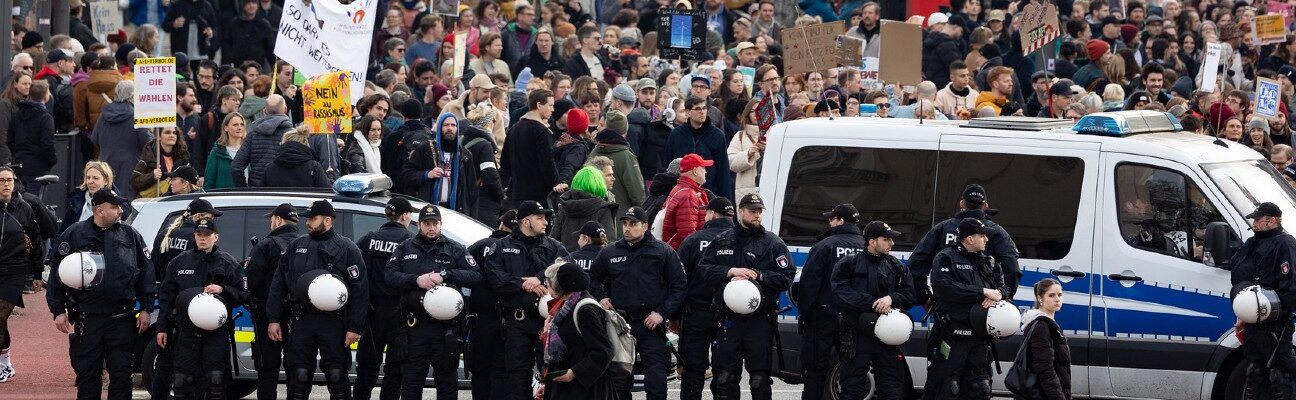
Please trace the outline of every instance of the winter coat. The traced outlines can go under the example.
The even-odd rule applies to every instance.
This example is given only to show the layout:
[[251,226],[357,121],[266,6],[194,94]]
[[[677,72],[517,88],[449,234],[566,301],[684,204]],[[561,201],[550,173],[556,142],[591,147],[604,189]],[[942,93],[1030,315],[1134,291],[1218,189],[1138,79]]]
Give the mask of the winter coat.
[[[194,128],[196,136],[190,149],[192,155],[203,154],[203,157],[195,157],[194,165],[196,169],[205,170],[207,152],[216,147],[216,143],[222,133],[222,124],[227,114],[223,112],[220,106],[217,104],[208,111],[197,116],[197,121]],[[249,135],[255,126],[245,114],[244,116],[245,132]]]
[[11,130],[13,122],[14,115],[17,110],[18,104],[6,99],[0,100],[0,164],[9,164],[12,160],[11,149],[8,144],[13,133]]
[[309,147],[299,142],[290,141],[280,145],[272,163],[266,167],[264,179],[261,186],[281,188],[288,187],[302,187],[325,188],[331,187],[331,182],[325,174],[324,170]]
[[534,44],[533,44],[530,52],[523,59],[519,61],[519,66],[515,69],[519,72],[525,68],[531,68],[533,76],[543,76],[550,71],[563,71],[567,60],[562,57],[557,50],[559,46],[555,46],[551,51],[549,59],[543,58]]
[[106,162],[114,173],[113,185],[118,195],[128,199],[134,199],[137,195],[131,182],[132,175],[126,171],[133,171],[144,148],[154,138],[148,129],[134,128],[134,104],[128,101],[111,103],[103,108],[101,116],[94,128],[93,141],[100,149],[100,160]]
[[547,125],[534,112],[530,112],[517,124],[509,132],[502,151],[500,173],[502,182],[509,188],[511,201],[516,205],[525,200],[534,200],[544,204],[548,195],[557,184],[557,172],[550,153],[539,149],[553,149],[553,137]]
[[211,150],[206,159],[206,165],[204,171],[204,189],[208,190],[234,187],[233,175],[231,166],[234,155],[230,154],[225,146],[214,146]]
[[647,196],[642,205],[647,215],[650,219],[655,218],[656,214],[663,209],[667,199],[678,181],[680,175],[668,174],[663,172],[653,176],[651,183],[648,188]]
[[494,223],[498,216],[504,197],[504,193],[496,160],[497,148],[488,132],[472,126],[460,126],[460,142],[470,159],[468,166],[476,169],[476,183],[478,196],[477,209],[472,213],[473,218],[488,224]]
[[923,42],[922,71],[927,80],[932,81],[938,87],[943,87],[949,83],[949,65],[955,61],[961,61],[967,52],[962,47],[962,42],[940,32],[929,32]]
[[705,208],[710,199],[698,184],[691,178],[682,176],[675,187],[671,192],[664,207],[665,216],[662,227],[663,237],[672,248],[678,250],[684,239],[702,227],[705,221]]
[[8,137],[8,148],[12,151],[14,163],[19,164],[14,167],[17,176],[24,177],[37,177],[49,173],[57,161],[54,139],[55,131],[53,117],[43,104],[28,100],[22,100],[12,118],[10,133]]
[[[476,184],[478,165],[473,164],[470,152],[460,147],[458,143],[447,143],[441,140],[428,140],[421,143],[413,150],[402,166],[400,178],[404,181],[404,187],[408,194],[429,203],[449,207],[464,214],[470,214],[476,211],[480,193]],[[429,179],[426,174],[433,169],[438,167],[447,173],[451,179]],[[448,190],[450,203],[439,201],[440,193]],[[450,148],[453,153],[447,155],[441,148]],[[454,185],[449,189],[442,189],[442,184]]]
[[73,125],[85,132],[91,132],[99,120],[103,108],[115,99],[115,86],[123,79],[122,75],[115,70],[96,70],[91,72],[88,80],[80,85],[75,86],[73,93]]
[[733,176],[730,171],[728,163],[728,145],[725,135],[718,129],[708,123],[704,123],[700,129],[694,129],[690,123],[685,123],[677,127],[672,131],[668,140],[667,149],[669,159],[679,158],[691,153],[697,153],[702,159],[714,161],[714,166],[706,168],[706,178],[705,187],[720,196],[734,198]]
[[996,115],[1000,115],[1002,111],[1002,106],[1006,104],[1009,101],[1005,98],[997,96],[993,91],[984,91],[979,93],[976,99],[976,103],[975,110],[979,110],[985,107],[989,107],[993,109]]
[[[415,119],[407,121],[396,130],[382,139],[380,147],[382,173],[394,178],[401,176],[401,172],[404,162],[419,141],[427,140],[432,135],[429,127],[420,120]],[[392,191],[398,193],[407,193],[402,179],[393,179]]]
[[278,27],[272,27],[267,19],[259,16],[249,19],[244,19],[240,10],[239,15],[225,22],[225,29],[221,31],[221,44],[222,62],[226,64],[239,65],[246,61],[256,61],[264,66],[274,65],[269,61],[274,57],[270,53],[274,46]]
[[[92,216],[83,214],[86,203],[90,201],[90,197],[85,190],[79,188],[75,188],[68,193],[65,200],[63,217],[59,222],[58,236],[70,227],[77,222],[90,218]],[[133,208],[129,205],[132,203],[127,202],[122,205],[123,212],[121,218],[123,221],[128,220],[133,212]]]
[[748,151],[763,137],[756,126],[748,125],[744,130],[735,134],[728,147],[728,159],[731,170],[736,174],[734,198],[740,198],[747,194],[757,192],[758,178],[763,151],[759,151],[753,154]]
[[664,166],[669,164],[670,160],[666,159],[665,147],[671,132],[673,128],[664,121],[651,121],[651,115],[646,109],[639,107],[631,111],[627,117],[630,131],[638,134],[632,135],[627,135],[631,148],[640,163],[641,175],[645,177],[651,177],[663,171]]
[[[1047,400],[1068,400],[1072,398],[1071,389],[1071,356],[1067,341],[1056,321],[1036,309],[1032,309],[1025,312],[1023,317],[1024,329],[1023,335],[1030,334],[1029,341],[1022,344],[1028,348],[1029,369],[1037,375],[1038,389]],[[1015,396],[1018,400],[1023,397]]]
[[[192,58],[199,56],[213,56],[218,43],[220,27],[216,26],[219,22],[211,2],[199,0],[181,0],[171,2],[167,8],[165,17],[161,25],[162,30],[169,34],[171,41],[170,48],[172,52],[185,52]],[[197,49],[188,49],[189,32],[196,29]],[[213,31],[213,38],[208,38],[201,32],[210,27]],[[179,17],[183,17],[185,21],[181,27],[177,28],[174,24]]]
[[975,116],[975,105],[979,92],[970,86],[965,88],[965,93],[962,95],[956,94],[950,85],[946,85],[944,88],[937,92],[936,96],[935,105],[938,111],[952,118],[957,118],[957,110],[961,107],[971,111]]
[[[342,171],[344,174],[361,173],[365,173],[370,172],[364,151],[362,146],[373,146],[370,144],[360,140],[351,140],[343,151],[342,158]],[[371,172],[375,173],[383,173],[380,169]],[[374,148],[373,151],[377,153],[380,149]]]
[[[501,31],[501,36],[503,47],[501,58],[515,72],[510,76],[515,79],[517,75],[522,70],[520,63],[526,59],[534,45],[538,31],[537,27],[533,25],[529,30],[530,34],[527,38],[525,43],[521,43],[521,37],[517,34],[520,29],[516,22],[511,22]],[[542,73],[534,76],[544,76]]]
[[246,118],[245,124],[248,126],[252,125],[254,122],[265,117],[267,99],[253,95],[249,95],[244,97],[238,111],[242,115]]
[[[558,329],[558,335],[566,346],[561,358],[547,365],[549,371],[570,370],[576,378],[570,382],[548,381],[545,387],[545,398],[556,400],[608,400],[616,398],[612,375],[608,370],[611,361],[612,343],[605,327],[607,315],[601,308],[593,305],[586,305],[575,308],[569,318],[564,319],[553,329]],[[589,299],[589,293],[582,296]],[[579,318],[580,328],[576,328]]]
[[468,69],[479,75],[487,75],[493,73],[502,73],[509,76],[513,76],[513,74],[508,63],[500,59],[492,60],[488,65],[482,58],[477,58],[468,63]]
[[141,151],[140,157],[134,168],[130,181],[133,189],[138,193],[140,198],[154,198],[170,190],[170,180],[165,178],[160,182],[154,178],[153,170],[160,168],[164,175],[174,171],[181,166],[186,166],[190,164],[190,158],[187,150],[174,145],[171,156],[172,160],[171,165],[160,165],[157,156],[157,140],[150,141]]
[[[594,196],[589,193],[577,190],[569,190],[560,196],[556,208],[556,213],[548,230],[549,236],[562,242],[563,246],[570,252],[576,251],[579,247],[577,242],[582,228],[589,221],[599,222],[605,228],[616,226],[614,216],[617,212],[617,204]],[[614,230],[608,228],[609,233]]]
[[[623,212],[631,207],[641,205],[645,199],[644,180],[641,174],[637,159],[627,145],[616,145],[600,144],[591,152],[590,157],[605,156],[613,161],[613,171],[616,179],[612,187],[607,188],[618,205],[618,213]],[[616,231],[621,231],[618,224]]]
[[[284,115],[271,115],[261,120],[251,128],[251,132],[248,136],[231,163],[231,172],[234,184],[238,187],[265,187],[263,183],[268,166],[274,161],[284,134],[293,128],[290,118]],[[243,172],[247,169],[246,176]]]
[[49,87],[50,100],[46,103],[46,107],[54,118],[54,128],[57,133],[66,133],[72,131],[73,109],[72,95],[73,89],[69,79],[63,77],[48,64],[36,75],[35,79],[42,79],[46,81]]
[[816,0],[801,0],[799,4],[800,9],[807,15],[820,17],[825,22],[830,22],[840,20],[848,20],[850,13],[864,4],[864,0],[847,0],[843,1],[840,11],[836,11],[828,1]]
[[557,173],[557,182],[564,183],[570,184],[573,177],[583,166],[587,158],[591,151],[592,144],[582,139],[578,139],[574,141],[560,146],[551,150]]

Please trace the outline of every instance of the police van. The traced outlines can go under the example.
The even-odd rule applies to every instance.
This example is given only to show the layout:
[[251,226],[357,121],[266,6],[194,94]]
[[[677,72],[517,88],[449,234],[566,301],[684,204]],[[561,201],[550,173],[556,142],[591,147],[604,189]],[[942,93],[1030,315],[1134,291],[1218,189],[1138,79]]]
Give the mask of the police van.
[[[962,189],[973,182],[985,186],[993,220],[1009,231],[1019,249],[1023,278],[1013,301],[1022,309],[1033,306],[1032,284],[1046,277],[1061,281],[1066,303],[1057,317],[1072,349],[1072,391],[1078,398],[1241,399],[1246,366],[1232,328],[1236,320],[1228,298],[1231,274],[1221,266],[1233,248],[1252,235],[1246,215],[1262,202],[1275,202],[1287,215],[1296,215],[1296,195],[1262,154],[1238,144],[1184,132],[1174,117],[1159,112],[1131,111],[1092,114],[1076,122],[1036,118],[1002,117],[957,121],[863,118],[816,118],[780,124],[770,129],[759,188],[768,206],[764,224],[788,243],[799,266],[827,224],[821,213],[840,203],[852,203],[859,208],[861,223],[880,219],[904,234],[896,239],[895,255],[904,260],[933,225],[956,214]],[[913,390],[923,387],[927,364],[923,348],[927,331],[921,306],[908,312],[920,327],[903,347]],[[784,353],[795,360],[797,341],[788,339],[795,310],[783,315]],[[1021,340],[1020,335],[996,346],[1005,372]],[[1004,393],[1002,374],[995,379],[996,392]]]

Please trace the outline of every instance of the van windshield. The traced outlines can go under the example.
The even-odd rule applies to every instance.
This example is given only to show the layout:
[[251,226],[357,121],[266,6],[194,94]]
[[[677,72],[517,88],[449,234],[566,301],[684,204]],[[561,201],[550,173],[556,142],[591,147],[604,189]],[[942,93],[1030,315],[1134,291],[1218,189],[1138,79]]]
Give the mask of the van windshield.
[[1296,192],[1290,187],[1269,162],[1258,160],[1207,164],[1203,165],[1204,170],[1217,185],[1236,210],[1244,215],[1254,210],[1258,204],[1265,202],[1274,202],[1287,215],[1296,215]]

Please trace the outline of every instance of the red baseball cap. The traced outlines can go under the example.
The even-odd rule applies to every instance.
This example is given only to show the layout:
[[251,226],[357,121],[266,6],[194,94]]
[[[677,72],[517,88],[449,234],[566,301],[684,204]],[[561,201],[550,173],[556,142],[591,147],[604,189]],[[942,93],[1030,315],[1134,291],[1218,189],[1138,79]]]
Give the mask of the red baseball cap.
[[682,157],[680,164],[680,172],[687,172],[699,167],[710,167],[715,163],[710,160],[706,160],[693,152]]

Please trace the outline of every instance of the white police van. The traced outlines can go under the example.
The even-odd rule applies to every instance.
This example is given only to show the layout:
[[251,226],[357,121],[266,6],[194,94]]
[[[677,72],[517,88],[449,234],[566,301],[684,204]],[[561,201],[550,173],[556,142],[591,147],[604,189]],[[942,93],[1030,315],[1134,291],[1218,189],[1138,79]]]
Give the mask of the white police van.
[[[1183,399],[1241,399],[1245,365],[1232,329],[1235,319],[1229,303],[1229,272],[1216,266],[1215,260],[1225,260],[1230,250],[1252,234],[1245,216],[1261,202],[1275,202],[1287,215],[1296,215],[1296,196],[1265,158],[1247,147],[1181,131],[1176,119],[1163,113],[1134,111],[1092,114],[1073,125],[1070,121],[1007,117],[954,121],[860,118],[814,118],[781,124],[771,128],[759,188],[768,206],[764,224],[788,243],[799,266],[826,224],[820,214],[843,202],[857,205],[863,222],[880,219],[904,234],[897,239],[895,254],[903,260],[933,225],[955,214],[962,189],[973,182],[986,186],[992,218],[1011,234],[1019,249],[1024,277],[1014,299],[1019,308],[1033,305],[1032,284],[1046,276],[1061,280],[1066,297],[1057,319],[1067,335],[1072,351],[1072,392],[1078,397]],[[913,388],[921,389],[926,372],[923,327],[903,347]],[[1021,335],[998,346],[999,359],[1010,363]],[[921,307],[909,312],[919,322],[925,317]],[[996,391],[1003,391],[1002,375],[995,378]]]

